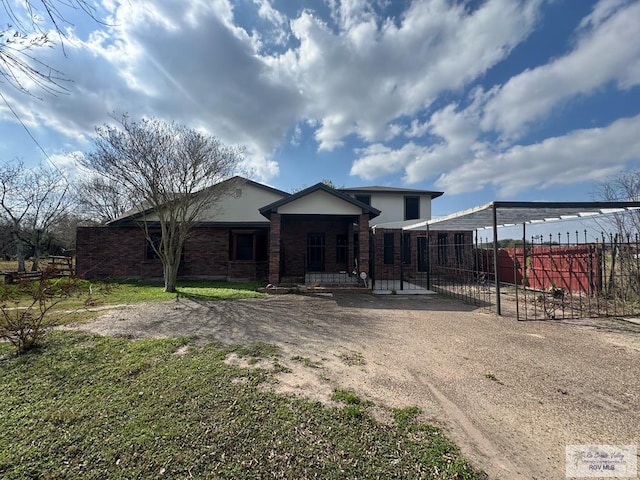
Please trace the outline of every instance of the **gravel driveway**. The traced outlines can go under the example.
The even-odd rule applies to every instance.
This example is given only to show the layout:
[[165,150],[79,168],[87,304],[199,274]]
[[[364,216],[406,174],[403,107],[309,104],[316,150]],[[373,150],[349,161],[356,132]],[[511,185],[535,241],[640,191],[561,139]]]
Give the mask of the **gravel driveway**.
[[104,334],[137,337],[191,336],[195,342],[217,341],[227,343],[269,342],[282,347],[282,360],[293,372],[281,375],[278,389],[327,402],[334,387],[352,388],[378,405],[396,407],[416,405],[422,408],[424,420],[441,426],[461,447],[468,459],[495,479],[564,479],[565,444],[640,444],[640,325],[620,320],[522,322],[477,311],[463,303],[438,296],[374,296],[363,294],[338,294],[318,297],[292,295],[272,296],[266,299],[208,302],[186,300],[129,306],[109,311],[93,322],[76,327]]

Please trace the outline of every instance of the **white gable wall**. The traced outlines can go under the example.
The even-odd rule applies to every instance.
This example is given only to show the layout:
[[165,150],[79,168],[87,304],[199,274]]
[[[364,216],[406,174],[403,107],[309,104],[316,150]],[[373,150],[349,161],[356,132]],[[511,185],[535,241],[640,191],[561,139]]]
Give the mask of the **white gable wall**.
[[[370,226],[383,223],[404,221],[404,200],[405,196],[416,196],[411,194],[389,193],[383,193],[371,192],[371,206],[381,211],[380,215],[370,221]],[[420,199],[420,208],[419,215],[420,219],[431,219],[431,197],[428,195],[419,195]]]
[[362,209],[322,190],[317,190],[303,197],[297,199],[278,208],[278,213],[283,214],[305,214],[346,215],[358,215],[362,213]]
[[[201,216],[201,221],[210,222],[267,222],[268,220],[259,213],[259,208],[284,198],[284,196],[276,192],[258,187],[249,183],[242,183],[219,200],[218,204],[209,209],[204,211]],[[240,196],[236,196],[236,190],[240,190]]]
[[[201,213],[201,221],[207,222],[240,223],[263,223],[269,221],[258,212],[260,208],[287,197],[275,191],[259,187],[250,183],[243,183],[223,197],[213,206]],[[362,212],[360,208],[322,190],[317,190],[292,202],[284,204],[278,208],[278,213],[283,214],[314,215],[358,215]],[[404,222],[404,196],[415,196],[408,193],[371,192],[371,206],[381,211],[380,215],[370,220],[370,226],[378,225],[393,222]],[[431,218],[431,195],[418,195],[420,199],[420,206],[419,219],[424,220]],[[147,216],[147,220],[155,220],[155,214]],[[240,195],[236,197],[236,190],[240,190]],[[407,222],[407,224],[415,223],[415,219]]]

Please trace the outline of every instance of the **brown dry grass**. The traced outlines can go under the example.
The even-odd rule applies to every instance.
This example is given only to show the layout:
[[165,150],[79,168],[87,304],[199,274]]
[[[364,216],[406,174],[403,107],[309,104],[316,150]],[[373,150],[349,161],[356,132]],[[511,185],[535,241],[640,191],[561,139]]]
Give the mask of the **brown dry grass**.
[[[17,271],[18,269],[18,264],[16,260],[12,260],[8,261],[4,260],[0,260],[0,272],[10,272]],[[31,269],[32,263],[31,261],[27,261],[26,264],[26,269],[29,270]]]

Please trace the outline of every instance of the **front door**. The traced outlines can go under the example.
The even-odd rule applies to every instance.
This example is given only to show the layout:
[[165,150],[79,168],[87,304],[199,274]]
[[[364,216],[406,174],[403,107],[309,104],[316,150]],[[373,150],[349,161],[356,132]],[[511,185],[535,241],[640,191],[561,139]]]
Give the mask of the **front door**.
[[314,272],[324,272],[325,247],[325,237],[324,233],[309,233],[307,239],[307,271]]

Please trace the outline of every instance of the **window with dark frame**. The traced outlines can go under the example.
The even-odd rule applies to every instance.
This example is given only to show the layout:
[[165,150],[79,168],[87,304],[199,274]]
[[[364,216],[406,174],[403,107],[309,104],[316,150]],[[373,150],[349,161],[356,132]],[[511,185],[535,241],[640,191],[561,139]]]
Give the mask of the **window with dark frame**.
[[267,259],[268,253],[267,233],[259,232],[233,232],[231,242],[231,261],[263,261]]
[[263,233],[256,233],[254,239],[255,237],[255,261],[266,261],[268,258],[268,246],[267,235]]
[[394,264],[394,233],[385,233],[383,239],[383,258],[384,264],[390,265]]
[[369,195],[360,194],[356,194],[355,197],[356,200],[367,205],[371,206],[371,196]]
[[405,206],[405,214],[404,219],[407,220],[420,219],[420,209],[419,207],[420,203],[420,198],[416,196],[404,196]]
[[403,233],[403,256],[402,260],[404,264],[411,264],[411,250],[412,252],[411,245],[411,234],[409,233]]
[[343,264],[347,264],[348,250],[348,238],[346,234],[338,234],[336,237],[336,263]]
[[162,237],[158,234],[152,234],[149,239],[147,239],[146,243],[145,260],[156,260],[160,258],[156,250],[159,250],[161,246],[161,241]]
[[448,233],[439,233],[437,239],[438,263],[440,265],[447,265],[447,251]]
[[235,259],[240,261],[245,260],[254,260],[254,234],[252,233],[250,234],[235,234]]

